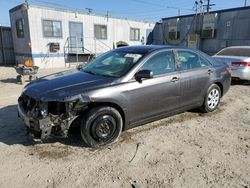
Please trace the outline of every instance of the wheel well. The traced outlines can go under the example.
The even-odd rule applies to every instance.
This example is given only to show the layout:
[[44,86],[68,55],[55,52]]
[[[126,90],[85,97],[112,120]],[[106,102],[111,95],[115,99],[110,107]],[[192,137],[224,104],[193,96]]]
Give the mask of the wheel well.
[[221,96],[223,96],[223,85],[219,82],[215,82],[216,85],[218,85],[221,91]]
[[125,127],[125,121],[126,123],[125,119],[126,121],[125,116],[125,114],[121,107],[118,105],[114,103],[106,102],[93,102],[95,103],[91,103],[87,106],[89,107],[88,110],[94,107],[103,106],[107,106],[115,108],[120,114],[122,116],[123,124],[123,130]]

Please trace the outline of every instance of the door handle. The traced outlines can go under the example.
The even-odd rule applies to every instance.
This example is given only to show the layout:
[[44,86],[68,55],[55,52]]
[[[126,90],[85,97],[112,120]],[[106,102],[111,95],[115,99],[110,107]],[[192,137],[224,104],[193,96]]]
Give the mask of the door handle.
[[173,77],[171,81],[171,82],[175,82],[179,81],[179,78],[177,77]]

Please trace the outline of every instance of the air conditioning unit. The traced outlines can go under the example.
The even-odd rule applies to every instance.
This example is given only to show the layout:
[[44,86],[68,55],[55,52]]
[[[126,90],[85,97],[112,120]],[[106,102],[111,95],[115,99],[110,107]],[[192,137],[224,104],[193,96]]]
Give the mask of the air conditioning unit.
[[199,48],[200,40],[200,35],[194,33],[190,33],[188,36],[188,47],[190,48],[194,48],[198,49]]
[[216,30],[216,26],[218,14],[216,13],[214,14],[208,14],[204,15],[203,21],[203,25],[201,34],[201,38],[209,39],[214,38],[215,38]]
[[210,39],[215,38],[216,30],[212,28],[206,28],[202,30],[202,32],[201,37],[205,39]]
[[178,40],[180,37],[180,33],[178,28],[179,24],[179,19],[177,18],[178,19],[173,19],[169,21],[168,36],[169,39],[172,40]]

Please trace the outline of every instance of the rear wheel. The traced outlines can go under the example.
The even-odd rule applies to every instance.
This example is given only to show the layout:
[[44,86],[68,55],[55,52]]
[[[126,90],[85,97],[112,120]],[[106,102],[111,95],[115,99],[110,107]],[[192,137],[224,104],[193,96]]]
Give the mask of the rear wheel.
[[212,84],[208,89],[204,102],[203,107],[202,105],[202,110],[205,112],[212,112],[216,110],[219,104],[221,97],[221,91],[219,86],[215,84]]
[[120,114],[115,108],[109,107],[95,107],[89,111],[83,119],[81,123],[81,134],[82,138],[87,145],[91,147],[99,147],[113,142],[120,136],[122,129],[123,123],[122,118]]

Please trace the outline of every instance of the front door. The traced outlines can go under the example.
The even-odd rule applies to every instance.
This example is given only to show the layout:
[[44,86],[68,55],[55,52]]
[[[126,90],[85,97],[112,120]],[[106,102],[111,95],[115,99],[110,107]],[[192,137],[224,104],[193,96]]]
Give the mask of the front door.
[[139,70],[150,70],[154,73],[154,77],[150,79],[145,79],[141,82],[135,81],[128,84],[128,90],[126,94],[128,98],[130,106],[129,109],[129,113],[131,118],[129,118],[131,123],[134,123],[142,121],[158,116],[176,109],[179,107],[179,99],[180,91],[179,74],[176,70],[175,59],[172,51],[164,51],[156,54],[149,58]]
[[83,43],[83,24],[80,22],[69,22],[69,31],[70,35],[69,42],[69,49],[71,53],[82,53],[84,52]]

